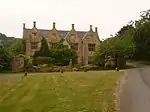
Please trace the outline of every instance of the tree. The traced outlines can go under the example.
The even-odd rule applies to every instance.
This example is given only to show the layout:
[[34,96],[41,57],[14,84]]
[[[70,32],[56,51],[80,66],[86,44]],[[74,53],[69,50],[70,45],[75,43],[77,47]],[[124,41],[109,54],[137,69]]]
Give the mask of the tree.
[[134,36],[134,40],[136,47],[137,51],[135,55],[136,59],[149,60],[150,58],[150,31],[149,33],[150,29],[150,22],[145,22],[145,23],[136,28],[136,31]]
[[48,45],[46,40],[43,36],[42,40],[41,44],[42,43],[40,50],[35,52],[34,57],[42,56],[45,57],[49,57],[50,55],[50,53]]
[[0,33],[0,40],[4,40],[8,38],[7,37],[5,34]]
[[50,47],[51,56],[54,61],[55,66],[56,65],[60,65],[65,66],[63,65],[68,65],[70,61],[71,58],[74,64],[75,63],[77,58],[76,53],[73,49],[69,49],[67,46],[63,45],[63,40],[60,41],[60,42],[55,45],[55,47],[51,48]]
[[135,59],[142,60],[150,60],[150,31],[149,33],[150,29],[150,10],[146,10],[148,11],[143,11],[141,15],[140,14],[141,19],[137,21],[136,20],[135,28],[135,32],[133,38],[134,36],[134,41],[136,48],[136,52],[134,56]]
[[11,61],[11,55],[10,57],[7,51],[4,47],[0,46],[0,71],[3,70],[9,70],[11,67],[10,63]]
[[133,22],[132,24],[127,24],[127,25],[122,27],[117,33],[118,38],[119,37],[123,37],[126,33],[127,32],[135,27],[133,27]]
[[106,56],[110,56],[115,59],[116,59],[116,60],[121,58],[124,59],[128,59],[132,57],[135,51],[135,46],[133,42],[132,32],[133,33],[130,29],[130,31],[127,31],[122,37],[124,38],[112,37],[114,38],[109,38],[102,42],[99,47],[95,52],[93,55],[93,57],[95,61],[96,62],[98,62],[96,63],[100,65],[105,62],[104,61],[104,60]]
[[21,39],[17,38],[19,39],[15,39],[14,43],[9,47],[7,48],[9,55],[13,56],[11,57],[21,54],[25,54],[25,52],[26,46],[25,48],[26,44],[25,46],[25,40]]

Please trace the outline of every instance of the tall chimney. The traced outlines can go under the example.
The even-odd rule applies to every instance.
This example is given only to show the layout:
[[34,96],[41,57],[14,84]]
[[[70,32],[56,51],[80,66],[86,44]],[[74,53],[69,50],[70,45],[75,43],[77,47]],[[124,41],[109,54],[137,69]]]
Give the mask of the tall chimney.
[[92,25],[90,25],[90,29],[92,32]]
[[57,23],[53,22],[53,28],[55,28],[55,24]]
[[33,27],[36,27],[36,21],[33,22]]
[[73,23],[72,26],[72,30],[75,30],[74,25]]
[[23,23],[23,29],[27,28],[25,27],[25,23]]
[[95,33],[99,32],[97,31],[97,27],[95,27]]

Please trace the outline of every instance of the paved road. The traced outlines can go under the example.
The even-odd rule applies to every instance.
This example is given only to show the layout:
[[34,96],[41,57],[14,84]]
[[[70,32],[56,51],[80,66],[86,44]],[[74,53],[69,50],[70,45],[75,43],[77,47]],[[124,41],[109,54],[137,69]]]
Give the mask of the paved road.
[[139,68],[128,70],[126,71],[126,75],[125,79],[121,81],[122,86],[121,89],[122,90],[120,96],[120,112],[150,112],[150,67],[146,66],[143,67],[139,66],[138,66]]

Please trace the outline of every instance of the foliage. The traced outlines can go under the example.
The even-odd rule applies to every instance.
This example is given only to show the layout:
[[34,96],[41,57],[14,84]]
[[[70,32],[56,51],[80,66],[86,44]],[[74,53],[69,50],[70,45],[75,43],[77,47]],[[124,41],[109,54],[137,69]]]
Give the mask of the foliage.
[[49,57],[50,55],[50,53],[48,45],[46,40],[43,36],[42,40],[41,45],[42,43],[41,48],[40,50],[35,52],[34,57],[42,56],[43,57]]
[[79,69],[75,67],[71,70],[75,71],[79,71]]
[[137,51],[135,55],[135,58],[138,59],[145,60],[149,60],[150,58],[150,31],[149,33],[150,29],[150,21],[147,21],[145,22],[140,25],[136,27],[136,31],[134,37],[134,39]]
[[127,24],[127,25],[122,27],[117,33],[117,36],[120,37],[124,37],[125,34],[126,36],[126,34],[129,30],[134,29],[133,24],[132,22],[131,24]]
[[11,57],[21,54],[25,54],[26,45],[25,44],[25,40],[21,39],[15,39],[14,43],[9,47],[8,46],[7,50],[10,56],[13,56]]
[[11,65],[10,66],[11,58],[4,47],[0,46],[0,72],[2,70],[6,70],[10,69]]
[[69,49],[67,46],[63,45],[63,40],[60,41],[60,42],[55,45],[55,47],[51,48],[50,49],[52,59],[53,57],[54,63],[55,65],[59,65],[64,66],[65,65],[69,65],[70,60],[71,58],[74,64],[77,58],[76,53],[73,49]]
[[117,58],[115,57],[130,59],[146,60],[150,60],[150,31],[150,10],[146,10],[148,11],[143,11],[140,16],[140,19],[133,22],[134,21],[132,21],[128,24],[124,26],[120,29],[115,37],[104,40],[106,41],[101,42],[101,45],[100,45],[98,50],[94,53],[93,57],[95,61],[96,64],[101,65],[104,60],[105,56],[108,55]]
[[[9,47],[13,45],[12,44],[16,42],[14,42],[15,38],[13,37],[8,37],[4,34],[0,33],[0,45],[1,43],[0,48],[0,71],[3,70],[10,70],[11,68],[11,62],[14,52],[12,49],[11,51]],[[15,45],[18,47],[19,46],[21,48],[19,45]]]
[[[125,58],[127,59],[132,58],[135,52],[136,51],[135,46],[133,39],[134,30],[132,27],[130,30],[129,28],[126,32],[122,33],[122,36],[120,35],[112,38],[109,38],[105,40],[102,42],[101,43],[99,47],[93,55],[94,60],[94,64],[98,65],[99,66],[104,66],[105,61],[105,57],[108,56],[110,56],[115,59],[121,58]],[[120,37],[121,36],[121,39]]]
[[8,38],[7,37],[5,34],[0,33],[0,40],[4,40]]
[[4,47],[8,47],[13,44],[13,43],[15,39],[14,37],[8,37],[4,34],[0,33],[0,42]]
[[37,56],[39,57],[35,57],[33,62],[34,64],[34,65],[47,64],[52,64],[53,61],[51,57],[43,57]]

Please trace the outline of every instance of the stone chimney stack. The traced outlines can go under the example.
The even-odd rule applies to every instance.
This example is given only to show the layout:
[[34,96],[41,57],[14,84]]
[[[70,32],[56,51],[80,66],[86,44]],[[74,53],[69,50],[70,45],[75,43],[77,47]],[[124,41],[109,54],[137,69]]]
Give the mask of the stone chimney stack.
[[90,31],[94,31],[92,29],[92,25],[90,25]]
[[37,28],[36,27],[36,21],[33,22],[33,27]]
[[25,27],[25,23],[23,23],[23,29],[27,28]]
[[97,31],[97,27],[95,27],[95,33],[99,32]]
[[53,24],[53,29],[57,28],[55,27],[56,23],[54,21]]
[[74,25],[73,23],[72,26],[72,30],[75,30]]

